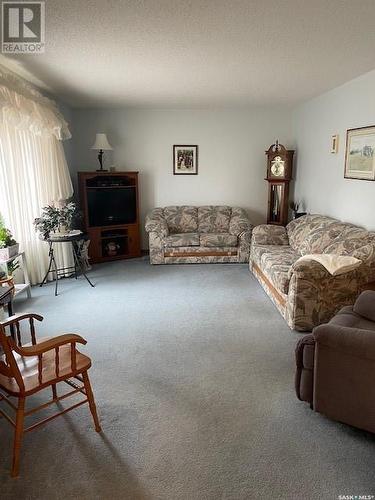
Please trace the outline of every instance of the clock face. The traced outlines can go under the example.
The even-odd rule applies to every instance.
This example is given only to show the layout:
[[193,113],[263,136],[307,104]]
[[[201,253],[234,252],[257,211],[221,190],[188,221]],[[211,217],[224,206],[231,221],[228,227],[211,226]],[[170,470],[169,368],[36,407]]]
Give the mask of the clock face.
[[273,176],[278,177],[283,177],[285,173],[285,162],[280,156],[276,156],[271,162],[271,172]]

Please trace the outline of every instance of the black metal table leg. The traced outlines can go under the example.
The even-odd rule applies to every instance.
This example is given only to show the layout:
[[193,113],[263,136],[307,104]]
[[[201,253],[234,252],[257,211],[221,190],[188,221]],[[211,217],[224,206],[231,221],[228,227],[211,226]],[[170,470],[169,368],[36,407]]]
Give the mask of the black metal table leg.
[[39,286],[41,287],[46,283],[49,273],[50,273],[53,259],[53,255],[52,242],[49,242],[49,264],[48,269],[42,281]]
[[[78,273],[82,274],[91,287],[95,286],[90,280],[86,274],[85,269],[81,261],[81,252],[82,246],[79,245],[79,240],[84,239],[84,235],[81,233],[71,236],[67,235],[66,237],[55,239],[49,238],[44,240],[49,243],[49,262],[48,269],[40,285],[41,287],[47,282],[49,273],[52,273],[52,278],[55,282],[55,296],[58,296],[58,283],[59,277],[70,275],[71,277],[74,273],[75,279],[78,279]],[[72,244],[72,250],[74,265],[58,268],[54,253],[54,243],[70,243]]]
[[72,241],[72,247],[73,255],[75,263],[80,271],[92,288],[93,287],[95,286],[90,280],[85,273],[83,268],[78,254],[77,253],[76,249],[75,242]]
[[52,261],[54,270],[55,282],[55,296],[59,295],[58,294],[58,270],[56,262],[54,255],[53,248],[52,251]]

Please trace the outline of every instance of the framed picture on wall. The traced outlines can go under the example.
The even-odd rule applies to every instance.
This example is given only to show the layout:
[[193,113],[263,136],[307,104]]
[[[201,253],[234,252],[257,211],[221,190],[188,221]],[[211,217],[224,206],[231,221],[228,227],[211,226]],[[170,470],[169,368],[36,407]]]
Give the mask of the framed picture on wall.
[[198,145],[173,145],[173,175],[198,175]]
[[344,178],[352,179],[375,180],[375,126],[371,126],[369,127],[365,127],[347,130],[346,145],[345,168]]

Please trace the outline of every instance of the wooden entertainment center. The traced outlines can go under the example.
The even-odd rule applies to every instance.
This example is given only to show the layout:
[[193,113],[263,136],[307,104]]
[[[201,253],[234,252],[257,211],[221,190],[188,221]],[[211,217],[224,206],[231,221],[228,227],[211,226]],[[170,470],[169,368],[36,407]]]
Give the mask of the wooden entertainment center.
[[84,225],[90,240],[89,254],[93,263],[136,257],[140,256],[139,198],[138,189],[138,172],[79,172],[78,176],[81,208],[84,216]]

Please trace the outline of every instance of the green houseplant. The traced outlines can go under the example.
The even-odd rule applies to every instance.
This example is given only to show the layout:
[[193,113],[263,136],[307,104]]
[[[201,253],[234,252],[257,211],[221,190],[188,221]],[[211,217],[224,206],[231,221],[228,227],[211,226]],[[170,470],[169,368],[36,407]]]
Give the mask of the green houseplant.
[[13,288],[12,294],[14,295],[15,291],[14,276],[15,271],[20,267],[19,261],[16,259],[2,265],[0,261],[0,286],[8,286],[12,288]]
[[0,215],[0,261],[5,261],[17,254],[19,250],[19,245],[14,238],[10,230],[5,227],[2,217]]
[[43,208],[41,216],[35,219],[34,223],[36,230],[40,232],[45,239],[48,238],[51,232],[57,232],[64,233],[69,232],[75,219],[77,218],[78,214],[77,208],[75,202],[70,202],[62,207],[56,207],[49,205]]

